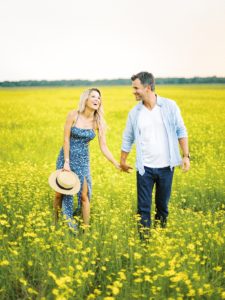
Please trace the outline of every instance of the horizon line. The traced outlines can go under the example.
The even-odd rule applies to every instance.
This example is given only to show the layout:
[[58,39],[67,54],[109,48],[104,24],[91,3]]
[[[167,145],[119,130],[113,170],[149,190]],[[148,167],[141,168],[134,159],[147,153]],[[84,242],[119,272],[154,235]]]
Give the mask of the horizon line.
[[[114,78],[110,79],[106,78],[98,79],[82,79],[78,78],[74,79],[28,79],[10,80],[1,80],[0,83],[9,82],[16,82],[35,81],[87,81],[91,82],[100,81],[104,81],[123,80],[131,80],[130,78],[126,78],[118,77],[119,78]],[[225,78],[225,74],[224,76],[211,75],[207,75],[209,76],[193,76],[189,77],[173,76],[155,77],[156,81],[158,79],[185,79],[206,78],[216,78],[220,79]]]

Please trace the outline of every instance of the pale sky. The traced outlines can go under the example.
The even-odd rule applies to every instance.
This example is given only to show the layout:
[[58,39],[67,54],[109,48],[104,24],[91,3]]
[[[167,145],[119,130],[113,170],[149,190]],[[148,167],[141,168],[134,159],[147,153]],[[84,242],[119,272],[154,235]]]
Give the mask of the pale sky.
[[87,79],[91,80],[100,79],[127,78],[140,71],[148,71],[159,77],[225,76],[225,0],[79,0],[0,0],[0,35],[1,39],[0,52],[0,81],[34,80]]

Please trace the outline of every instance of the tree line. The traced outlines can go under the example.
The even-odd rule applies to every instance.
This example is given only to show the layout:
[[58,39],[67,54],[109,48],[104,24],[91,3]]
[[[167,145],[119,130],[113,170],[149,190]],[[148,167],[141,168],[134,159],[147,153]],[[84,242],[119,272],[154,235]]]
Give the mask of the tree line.
[[[0,82],[0,87],[58,87],[81,86],[113,86],[118,85],[116,86],[130,85],[131,81],[130,79],[109,79],[97,80],[93,81],[76,79],[77,80],[36,80],[14,81],[6,81]],[[160,78],[156,78],[156,83],[160,85],[161,84],[169,85],[176,84],[225,84],[225,77],[219,77],[214,76],[210,77],[198,77],[186,78],[182,77]]]

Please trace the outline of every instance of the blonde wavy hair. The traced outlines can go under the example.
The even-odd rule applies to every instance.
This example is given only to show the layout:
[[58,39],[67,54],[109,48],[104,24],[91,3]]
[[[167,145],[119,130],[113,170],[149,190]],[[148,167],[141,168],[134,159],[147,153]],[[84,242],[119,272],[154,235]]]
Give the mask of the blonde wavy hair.
[[88,98],[90,95],[92,91],[96,91],[100,96],[100,103],[99,107],[94,113],[94,128],[99,130],[99,133],[102,133],[106,131],[106,123],[104,119],[104,114],[102,102],[101,93],[99,89],[95,88],[91,88],[86,90],[81,94],[80,99],[78,106],[78,113],[80,113],[84,112]]

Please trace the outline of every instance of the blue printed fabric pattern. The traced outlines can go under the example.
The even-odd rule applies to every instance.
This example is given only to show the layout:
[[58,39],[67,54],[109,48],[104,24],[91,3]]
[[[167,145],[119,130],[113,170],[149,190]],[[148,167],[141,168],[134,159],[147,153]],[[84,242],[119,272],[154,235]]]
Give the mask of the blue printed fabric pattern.
[[[90,170],[89,147],[89,142],[94,139],[96,135],[93,129],[84,129],[73,126],[71,129],[70,140],[70,151],[69,155],[70,159],[70,166],[71,170],[77,174],[80,180],[81,186],[80,190],[77,195],[78,201],[78,208],[81,208],[81,192],[83,187],[84,179],[86,179],[88,188],[88,197],[90,201],[92,189],[92,184]],[[74,197],[70,195],[63,195],[62,202],[62,212],[64,216],[65,216],[67,220],[73,220]],[[62,169],[64,165],[64,152],[62,147],[58,156],[56,164],[56,169]],[[68,224],[71,228],[76,229],[76,225],[69,221]]]

